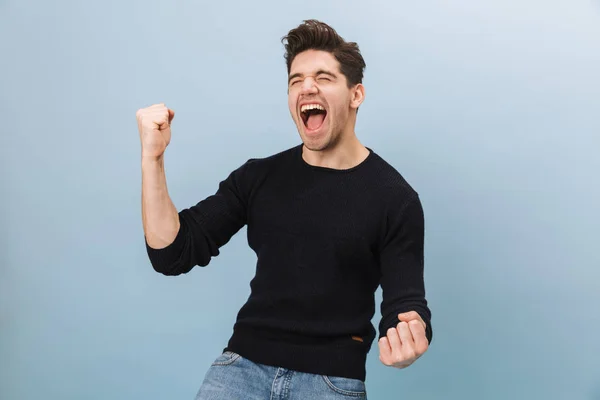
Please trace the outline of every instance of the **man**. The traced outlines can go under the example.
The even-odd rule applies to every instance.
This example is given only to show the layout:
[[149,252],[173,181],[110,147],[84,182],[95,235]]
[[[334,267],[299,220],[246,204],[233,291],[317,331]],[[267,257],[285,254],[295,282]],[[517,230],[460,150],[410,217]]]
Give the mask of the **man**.
[[186,274],[195,266],[206,266],[235,233],[246,224],[249,245],[257,254],[256,274],[251,283],[251,295],[239,312],[229,344],[210,367],[199,390],[197,399],[309,399],[366,398],[365,377],[366,356],[376,335],[371,320],[375,311],[374,292],[381,284],[383,296],[379,329],[379,358],[385,366],[406,368],[426,351],[432,338],[431,315],[425,299],[423,255],[424,220],[419,196],[395,169],[373,151],[360,143],[354,131],[358,110],[366,95],[362,82],[365,63],[355,42],[345,42],[328,24],[309,19],[283,37],[288,74],[288,97],[289,109],[303,143],[266,158],[248,160],[221,182],[216,193],[178,213],[168,194],[164,169],[164,152],[171,139],[170,124],[175,114],[162,103],[138,110],[137,117],[142,145],[142,211],[147,253],[155,270],[166,275]]

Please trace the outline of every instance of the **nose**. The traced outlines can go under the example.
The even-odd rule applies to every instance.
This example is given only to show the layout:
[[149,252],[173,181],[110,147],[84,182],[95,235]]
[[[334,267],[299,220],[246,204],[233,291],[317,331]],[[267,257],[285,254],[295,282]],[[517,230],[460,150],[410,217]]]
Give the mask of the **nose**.
[[318,88],[316,87],[314,79],[311,78],[313,77],[306,77],[302,83],[301,92],[303,94],[314,94],[318,92]]

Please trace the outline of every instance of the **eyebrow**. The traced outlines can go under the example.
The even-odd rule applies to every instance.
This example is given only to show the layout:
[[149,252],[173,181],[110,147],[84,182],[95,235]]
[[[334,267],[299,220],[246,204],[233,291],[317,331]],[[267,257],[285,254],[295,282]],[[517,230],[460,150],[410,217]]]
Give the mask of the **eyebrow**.
[[[315,75],[321,75],[323,74],[331,76],[333,78],[337,78],[337,77],[334,73],[321,69],[317,71],[316,71]],[[292,79],[296,78],[301,77],[304,75],[300,73],[296,73],[291,75],[290,75],[288,79],[288,84],[290,83]]]

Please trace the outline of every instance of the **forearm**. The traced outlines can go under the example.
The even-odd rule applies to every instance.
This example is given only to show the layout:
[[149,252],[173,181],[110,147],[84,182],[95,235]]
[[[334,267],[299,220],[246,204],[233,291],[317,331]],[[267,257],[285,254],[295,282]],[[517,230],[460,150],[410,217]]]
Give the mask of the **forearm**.
[[431,320],[431,314],[425,294],[424,269],[424,216],[422,207],[418,196],[414,196],[395,212],[391,214],[389,230],[381,255],[381,285],[383,292],[383,299],[381,305],[382,319],[380,325],[380,336],[385,335],[386,331],[398,323],[398,314],[413,311],[417,312],[426,324],[426,334],[429,341],[432,337]]
[[156,249],[160,249],[166,247],[174,241],[180,228],[180,224],[177,210],[169,196],[167,188],[166,177],[164,166],[164,155],[157,158],[153,157],[142,157],[142,217],[144,233],[149,246]]

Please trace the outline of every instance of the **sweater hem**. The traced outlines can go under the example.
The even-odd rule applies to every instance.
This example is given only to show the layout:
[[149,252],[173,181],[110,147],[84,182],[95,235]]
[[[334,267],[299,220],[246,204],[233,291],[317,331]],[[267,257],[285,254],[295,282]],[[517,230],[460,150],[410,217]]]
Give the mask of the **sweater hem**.
[[367,346],[350,338],[344,339],[343,343],[327,344],[301,344],[277,341],[263,337],[256,330],[236,328],[224,351],[232,351],[255,363],[293,370],[300,372],[329,376],[344,377],[366,381],[366,368]]

